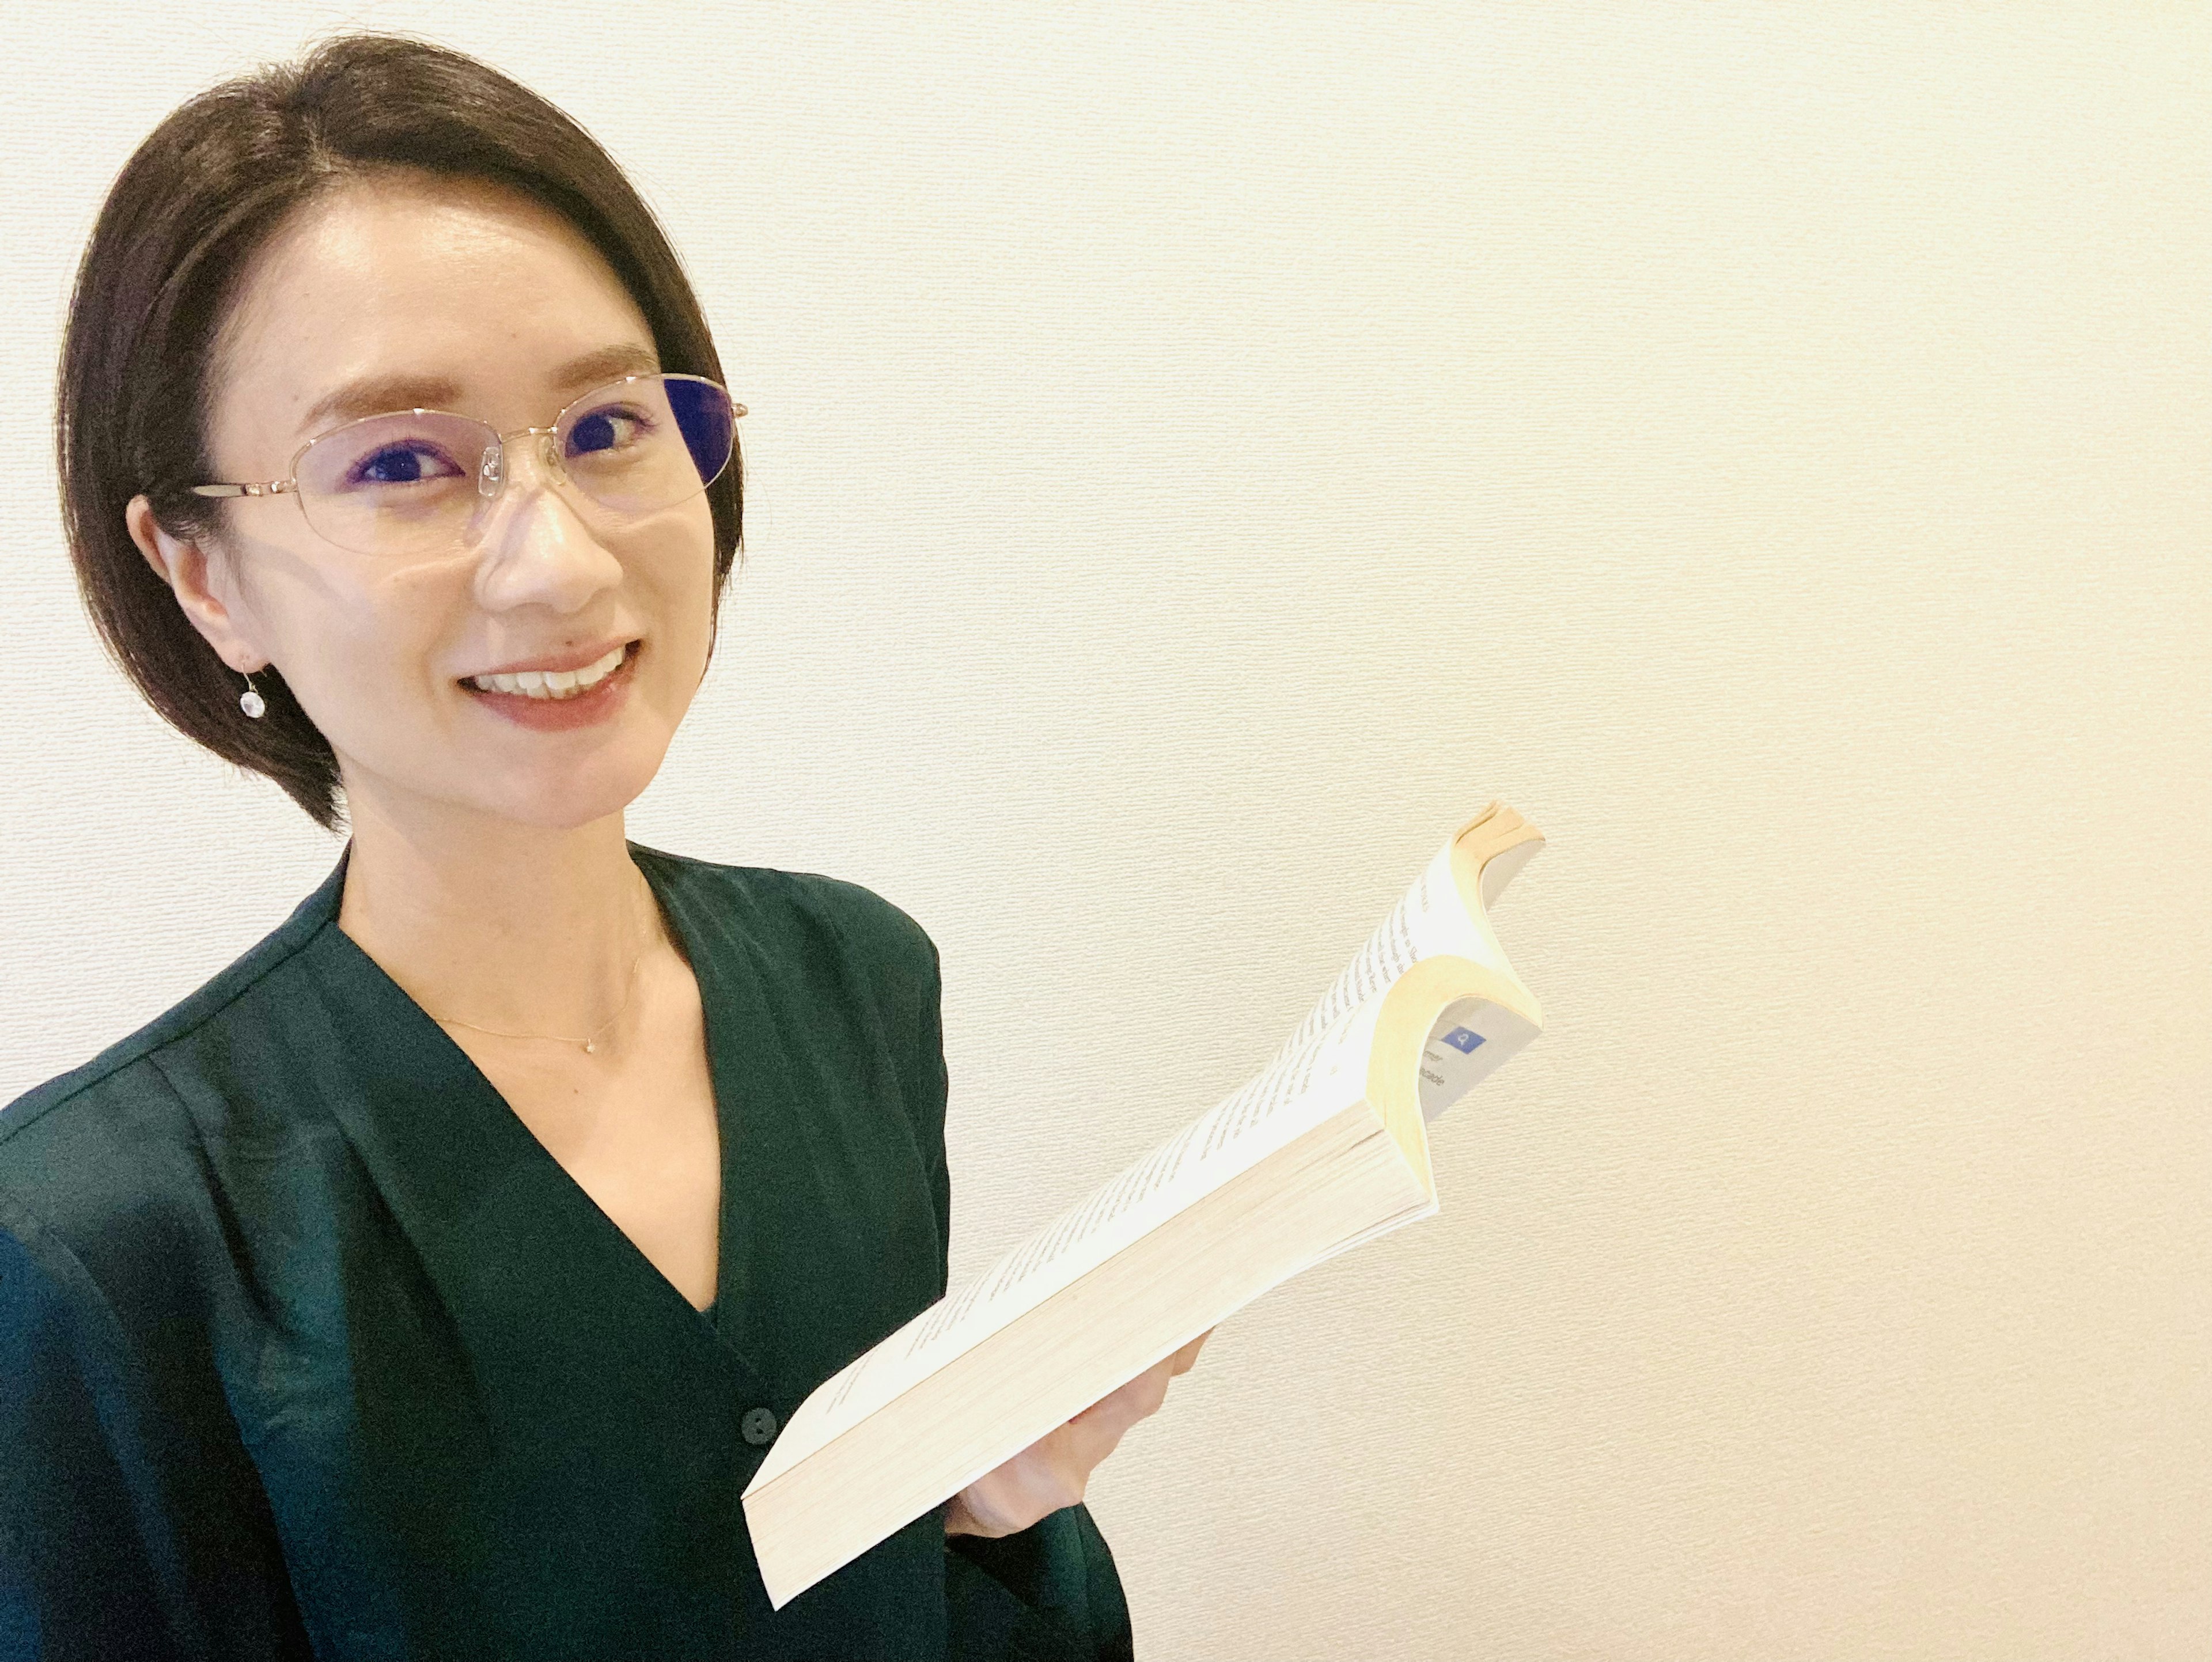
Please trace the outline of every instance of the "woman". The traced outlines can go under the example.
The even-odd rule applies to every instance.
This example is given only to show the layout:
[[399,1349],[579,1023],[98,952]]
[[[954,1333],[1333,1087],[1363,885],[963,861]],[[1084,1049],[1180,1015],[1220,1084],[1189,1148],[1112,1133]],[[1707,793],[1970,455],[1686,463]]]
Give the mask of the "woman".
[[0,1114],[0,1655],[105,1659],[1127,1656],[1130,1632],[1110,1555],[1080,1501],[1087,1474],[1195,1356],[1195,1342],[776,1612],[763,1594],[738,1497],[781,1422],[815,1385],[945,1292],[949,1217],[937,953],[914,920],[865,889],[818,875],[714,866],[628,843],[623,812],[652,778],[704,672],[741,521],[736,419],[702,315],[664,236],[611,160],[559,111],[472,59],[404,40],[357,36],[191,100],[149,137],[113,186],[84,259],[64,344],[58,428],[67,525],[85,596],[107,644],[159,712],[216,753],[275,778],[319,823],[351,826],[339,867],[283,928],[150,1026]]

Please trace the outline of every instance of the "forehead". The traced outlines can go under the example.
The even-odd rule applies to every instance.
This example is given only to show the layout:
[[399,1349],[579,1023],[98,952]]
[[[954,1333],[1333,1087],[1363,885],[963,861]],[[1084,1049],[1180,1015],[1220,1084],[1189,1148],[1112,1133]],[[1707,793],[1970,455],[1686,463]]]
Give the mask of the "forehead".
[[215,350],[212,438],[227,429],[304,437],[335,423],[327,408],[353,387],[436,388],[447,398],[398,398],[398,405],[432,402],[507,424],[536,424],[550,417],[544,400],[586,389],[556,385],[562,367],[629,345],[651,367],[653,341],[647,320],[605,258],[563,217],[521,193],[489,184],[401,173],[345,181],[304,205],[275,232],[243,271]]

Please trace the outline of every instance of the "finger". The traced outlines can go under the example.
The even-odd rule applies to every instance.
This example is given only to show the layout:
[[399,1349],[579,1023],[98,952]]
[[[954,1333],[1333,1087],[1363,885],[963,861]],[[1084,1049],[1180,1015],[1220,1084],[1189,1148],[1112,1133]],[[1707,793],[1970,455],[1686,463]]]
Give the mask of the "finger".
[[1174,1364],[1172,1372],[1177,1375],[1188,1371],[1194,1363],[1200,1350],[1213,1330],[1209,1328],[1175,1353],[1172,1361]]
[[1172,1371],[1171,1358],[1164,1360],[1078,1415],[1026,1451],[1025,1457],[1054,1469],[1079,1495],[1091,1472],[1109,1455],[1123,1436],[1137,1422],[1158,1411],[1164,1403]]
[[963,1533],[983,1535],[991,1533],[985,1521],[975,1515],[969,1504],[967,1495],[964,1491],[952,1496],[944,1513],[943,1523],[945,1533],[949,1536]]
[[1164,1364],[1135,1378],[1066,1423],[1062,1428],[1069,1440],[1062,1446],[1071,1458],[1081,1462],[1085,1472],[1108,1455],[1130,1428],[1158,1410],[1165,1397],[1166,1383]]
[[1078,1418],[1061,1426],[970,1488],[991,1485],[994,1495],[1024,1495],[1038,1516],[1083,1498],[1089,1476],[1117,1444],[1125,1427],[1115,1421]]
[[1165,1396],[1169,1375],[1167,1361],[1164,1361],[1136,1376],[1074,1417],[1069,1424],[1085,1424],[1095,1429],[1110,1425],[1116,1428],[1115,1434],[1158,1409]]
[[971,1483],[957,1498],[967,1532],[997,1537],[1028,1528],[1042,1518],[1083,1498],[1084,1473],[1061,1464],[1040,1461],[1024,1455]]

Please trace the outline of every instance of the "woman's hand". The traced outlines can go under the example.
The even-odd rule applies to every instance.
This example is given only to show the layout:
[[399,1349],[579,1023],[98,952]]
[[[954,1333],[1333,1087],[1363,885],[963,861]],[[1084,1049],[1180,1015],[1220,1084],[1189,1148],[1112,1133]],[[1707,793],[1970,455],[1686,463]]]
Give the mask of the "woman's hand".
[[1171,1378],[1189,1370],[1211,1329],[961,1491],[948,1505],[944,1523],[946,1535],[1005,1536],[1028,1528],[1052,1513],[1082,1501],[1090,1473],[1109,1454],[1130,1426],[1159,1409]]

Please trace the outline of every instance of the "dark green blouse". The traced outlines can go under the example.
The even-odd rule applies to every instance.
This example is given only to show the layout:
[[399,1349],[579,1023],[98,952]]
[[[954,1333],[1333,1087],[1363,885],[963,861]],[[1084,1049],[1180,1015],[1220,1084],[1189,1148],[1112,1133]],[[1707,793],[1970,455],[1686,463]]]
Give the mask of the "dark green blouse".
[[258,1662],[280,1658],[740,1659],[1127,1658],[1129,1622],[1110,1552],[1080,1505],[1001,1541],[945,1537],[934,1510],[783,1608],[769,1607],[738,1498],[784,1420],[814,1386],[945,1291],[950,1212],[938,953],[910,916],[861,886],[817,875],[712,865],[632,846],[697,977],[722,1142],[718,1306],[695,1309],[548,1154],[467,1056],[336,924],[345,862],[270,937],[145,1030],[0,1112],[0,1657]]

